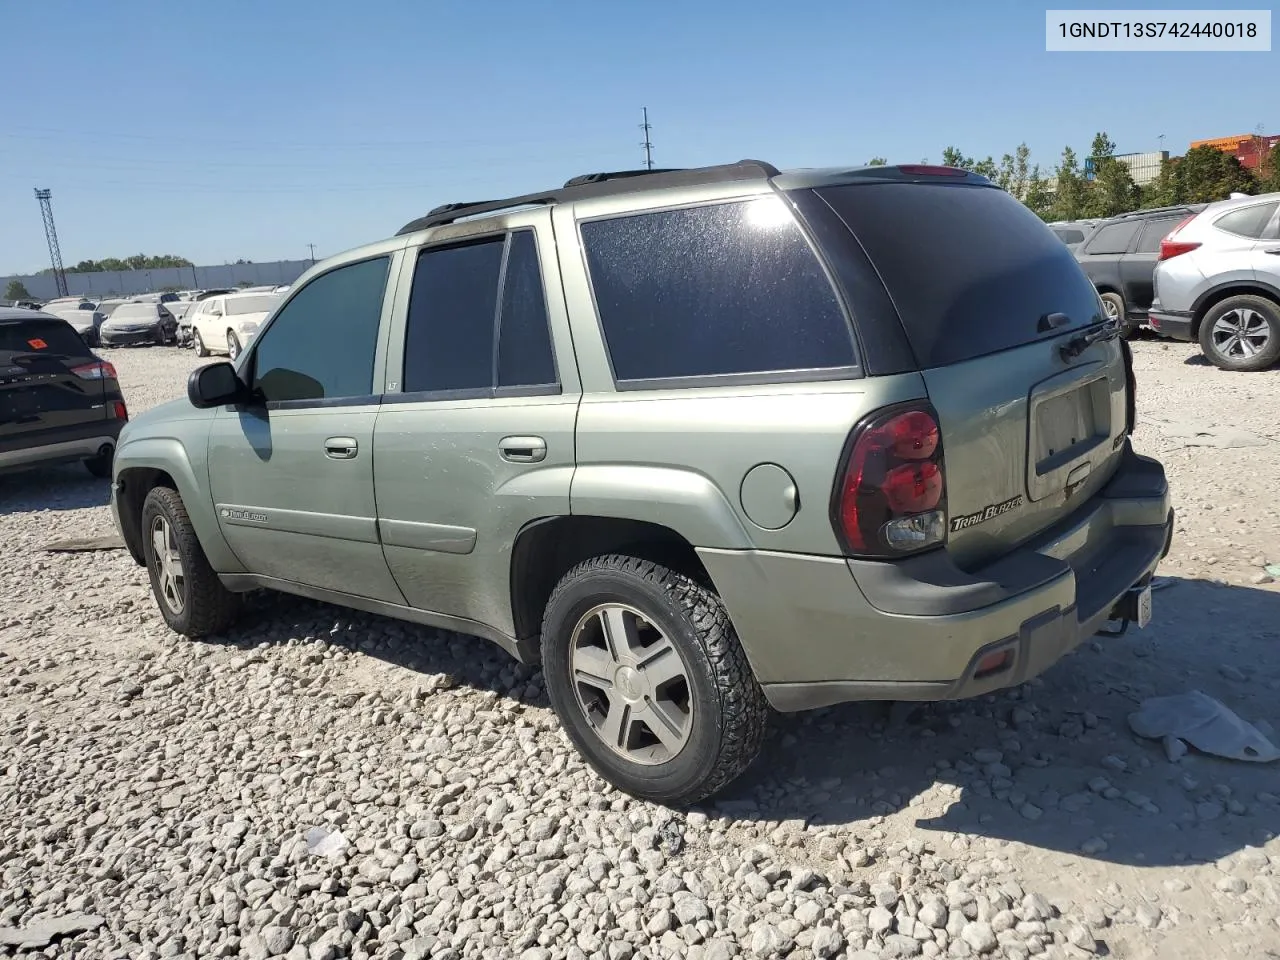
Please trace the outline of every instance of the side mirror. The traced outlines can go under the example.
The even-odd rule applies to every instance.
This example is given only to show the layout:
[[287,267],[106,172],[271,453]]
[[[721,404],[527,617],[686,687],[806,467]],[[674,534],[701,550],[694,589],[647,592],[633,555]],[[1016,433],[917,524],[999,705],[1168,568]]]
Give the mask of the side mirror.
[[193,406],[202,409],[232,404],[249,402],[251,394],[248,386],[241,380],[232,364],[223,360],[197,368],[190,375],[188,381],[188,397]]

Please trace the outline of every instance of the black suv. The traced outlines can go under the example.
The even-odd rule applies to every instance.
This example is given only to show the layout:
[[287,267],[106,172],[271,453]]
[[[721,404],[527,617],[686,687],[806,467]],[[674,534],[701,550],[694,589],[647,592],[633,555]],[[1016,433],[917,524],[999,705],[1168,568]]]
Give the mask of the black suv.
[[1205,205],[1197,204],[1148,209],[1121,215],[1100,222],[1072,252],[1101,295],[1108,317],[1121,320],[1123,336],[1129,337],[1143,325],[1154,297],[1153,278],[1162,239],[1182,221],[1203,209]]
[[92,476],[109,477],[117,437],[128,416],[113,366],[93,354],[83,340],[65,320],[49,314],[13,308],[0,308],[0,471],[51,462],[83,460]]

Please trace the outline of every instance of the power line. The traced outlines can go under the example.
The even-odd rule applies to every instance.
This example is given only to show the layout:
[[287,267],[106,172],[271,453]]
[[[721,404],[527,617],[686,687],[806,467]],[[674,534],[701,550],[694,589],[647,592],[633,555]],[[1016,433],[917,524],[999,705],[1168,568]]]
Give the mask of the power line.
[[62,259],[51,207],[51,190],[47,188],[35,188],[34,193],[40,207],[58,295],[63,296],[68,296],[68,286]]
[[642,145],[645,151],[645,159],[646,169],[653,169],[652,152],[653,145],[650,139],[650,134],[651,126],[648,119],[647,107],[643,107],[643,122],[640,126],[645,135],[645,139]]

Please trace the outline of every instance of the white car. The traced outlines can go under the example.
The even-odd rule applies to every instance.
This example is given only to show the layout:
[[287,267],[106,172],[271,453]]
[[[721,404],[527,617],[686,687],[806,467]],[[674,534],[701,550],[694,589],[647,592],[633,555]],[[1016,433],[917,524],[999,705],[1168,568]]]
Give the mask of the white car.
[[185,319],[190,323],[192,342],[196,355],[202,357],[214,353],[226,353],[234,360],[255,335],[261,324],[280,302],[281,297],[271,293],[233,293],[200,301],[189,311]]

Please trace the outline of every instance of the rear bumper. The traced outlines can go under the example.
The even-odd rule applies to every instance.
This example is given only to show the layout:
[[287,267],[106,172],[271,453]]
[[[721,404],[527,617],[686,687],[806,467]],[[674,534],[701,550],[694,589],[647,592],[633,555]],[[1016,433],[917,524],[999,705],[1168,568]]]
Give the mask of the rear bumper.
[[119,433],[126,421],[106,418],[102,420],[54,430],[41,431],[29,438],[19,438],[0,442],[0,471],[37,465],[78,460],[96,456],[104,446],[114,447]]
[[1158,303],[1153,305],[1148,315],[1148,324],[1154,331],[1163,336],[1184,341],[1191,341],[1195,339],[1192,332],[1193,318],[1191,312],[1175,311],[1162,308]]
[[[722,596],[756,674],[774,708],[789,712],[855,700],[938,700],[971,697],[1018,684],[1041,673],[1119,614],[1131,589],[1148,581],[1171,544],[1173,518],[1164,472],[1159,462],[1129,452],[1111,483],[1064,522],[988,567],[972,572],[961,571],[942,549],[900,562],[873,562],[755,551],[698,550]],[[999,670],[979,676],[979,664],[990,654],[1009,651]]]

